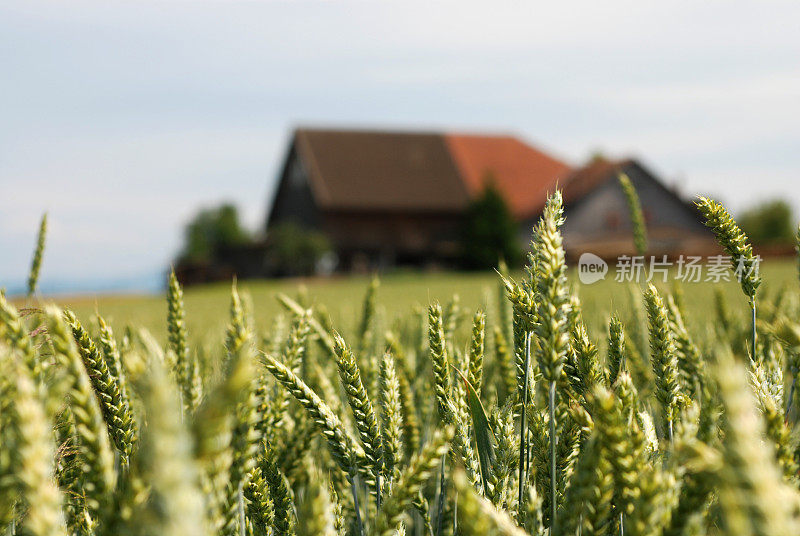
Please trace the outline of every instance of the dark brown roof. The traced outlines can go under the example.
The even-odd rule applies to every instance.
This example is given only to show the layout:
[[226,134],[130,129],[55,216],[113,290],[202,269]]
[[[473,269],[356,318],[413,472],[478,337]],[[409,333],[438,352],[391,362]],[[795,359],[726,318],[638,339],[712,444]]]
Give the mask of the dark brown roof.
[[295,136],[296,148],[307,165],[315,198],[322,208],[341,210],[355,209],[378,210],[417,210],[460,211],[468,203],[469,194],[455,167],[442,137],[436,134],[360,131],[297,129]]
[[586,165],[575,170],[567,176],[564,182],[562,190],[565,204],[580,198],[608,180],[616,178],[621,171],[632,162],[630,159],[618,160],[609,160],[601,157],[594,159]]
[[310,129],[304,128],[295,132],[295,147],[307,166],[315,198],[322,208],[330,210],[382,210],[461,211],[483,188],[485,179],[490,174],[517,218],[531,217],[540,211],[548,191],[552,191],[570,169],[566,164],[510,136],[484,136],[457,134]]
[[570,170],[566,164],[510,136],[484,136],[447,134],[445,139],[462,177],[473,196],[483,191],[484,183],[489,175],[504,196],[514,216],[520,219],[528,218],[540,212],[548,193],[552,193]]

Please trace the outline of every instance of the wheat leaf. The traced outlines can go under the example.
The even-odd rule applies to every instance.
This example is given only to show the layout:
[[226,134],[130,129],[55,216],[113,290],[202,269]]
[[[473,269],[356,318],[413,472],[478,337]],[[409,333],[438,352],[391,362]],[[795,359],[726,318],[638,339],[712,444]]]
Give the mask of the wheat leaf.
[[470,412],[473,428],[475,435],[480,464],[482,480],[484,490],[489,490],[488,481],[493,473],[493,468],[496,462],[495,448],[496,440],[494,433],[490,425],[484,408],[477,393],[474,388],[460,370],[453,367],[464,383],[466,391],[468,405]]

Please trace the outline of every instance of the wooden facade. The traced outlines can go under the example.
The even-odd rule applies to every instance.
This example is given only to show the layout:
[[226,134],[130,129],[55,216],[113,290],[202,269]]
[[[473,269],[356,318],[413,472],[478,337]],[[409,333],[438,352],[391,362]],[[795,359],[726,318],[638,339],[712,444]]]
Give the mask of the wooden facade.
[[331,242],[337,257],[339,271],[363,271],[399,265],[421,266],[453,263],[457,257],[458,237],[463,211],[450,206],[409,208],[388,206],[381,208],[366,206],[322,206],[315,198],[308,170],[312,163],[303,159],[295,141],[289,149],[281,174],[278,187],[266,223],[267,237],[270,229],[282,224],[291,223],[323,232]]
[[265,225],[266,237],[274,227],[288,222],[325,233],[337,254],[339,271],[355,271],[406,265],[422,266],[453,265],[457,259],[460,227],[468,202],[481,191],[478,174],[492,175],[520,224],[520,242],[527,243],[548,193],[558,187],[564,191],[567,217],[563,232],[567,253],[573,259],[586,250],[605,258],[633,253],[632,232],[625,199],[617,179],[619,172],[628,173],[639,193],[645,213],[651,251],[653,255],[704,254],[716,251],[712,235],[704,226],[697,211],[636,160],[594,160],[582,168],[571,169],[565,164],[510,137],[436,135],[428,133],[404,133],[297,129],[287,152]]

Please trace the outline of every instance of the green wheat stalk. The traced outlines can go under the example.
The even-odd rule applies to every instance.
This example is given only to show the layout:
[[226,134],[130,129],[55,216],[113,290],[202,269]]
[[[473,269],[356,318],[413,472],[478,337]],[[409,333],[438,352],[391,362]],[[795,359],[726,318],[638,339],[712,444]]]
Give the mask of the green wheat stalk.
[[453,429],[449,427],[438,431],[419,453],[414,456],[393,487],[392,494],[388,497],[378,512],[374,534],[381,536],[389,536],[399,523],[405,511],[411,507],[414,500],[424,485],[430,478],[441,460],[448,450],[450,440],[453,436]]
[[377,418],[371,401],[361,380],[360,372],[353,354],[340,335],[334,333],[334,341],[340,378],[347,397],[364,450],[367,463],[373,473],[376,480],[375,492],[377,503],[380,504],[381,488],[381,476],[383,472],[383,447]]
[[[537,299],[537,322],[534,328],[537,337],[539,369],[544,379],[548,384],[548,406],[550,433],[551,524],[551,530],[557,531],[556,491],[557,485],[556,450],[557,441],[556,430],[556,385],[561,375],[568,347],[567,318],[570,308],[570,303],[567,285],[565,254],[560,229],[564,221],[562,195],[557,191],[548,200],[535,234],[535,241],[533,249],[536,269],[535,288]],[[524,502],[521,495],[519,501]]]
[[78,350],[100,404],[106,424],[116,447],[120,454],[123,468],[128,465],[136,442],[136,433],[133,414],[128,400],[123,394],[120,382],[120,376],[112,374],[105,356],[99,350],[95,343],[73,313],[65,310],[64,316],[78,346]]
[[623,324],[617,316],[612,316],[608,326],[607,351],[607,361],[608,365],[607,374],[607,384],[610,388],[615,384],[620,374],[625,367],[625,342]]
[[267,484],[273,509],[273,517],[272,528],[275,536],[293,536],[295,533],[294,504],[290,494],[290,489],[285,477],[280,471],[271,454],[264,460],[262,468],[265,480]]
[[44,213],[41,218],[37,240],[36,247],[33,255],[27,283],[27,294],[29,298],[34,295],[37,289],[46,240],[47,228],[47,213]]
[[644,296],[648,320],[648,327],[650,335],[650,350],[656,388],[656,396],[663,409],[665,421],[665,427],[668,431],[669,439],[672,440],[674,424],[677,418],[680,405],[681,394],[678,373],[678,365],[673,334],[671,330],[666,308],[662,299],[653,285],[649,284]]
[[152,360],[148,372],[138,385],[142,397],[147,418],[147,426],[143,431],[140,450],[137,457],[139,469],[148,486],[147,500],[142,512],[138,512],[130,522],[142,526],[141,532],[169,536],[206,533],[206,523],[203,499],[200,486],[200,474],[192,456],[192,439],[183,421],[181,402],[161,363]]
[[487,535],[508,536],[528,536],[527,532],[520,528],[506,512],[497,508],[488,500],[479,496],[468,482],[466,475],[460,471],[455,473],[454,478],[458,501],[458,514],[461,519],[460,528],[465,536],[483,536]]
[[721,247],[731,259],[731,266],[738,278],[743,292],[750,302],[752,317],[752,355],[755,360],[756,344],[756,292],[761,282],[761,278],[758,268],[758,261],[746,236],[736,223],[733,218],[722,205],[715,201],[706,197],[700,197],[696,203],[696,205],[705,218],[705,223],[714,233]]
[[796,522],[791,513],[792,501],[789,490],[782,483],[779,471],[773,460],[773,455],[761,439],[764,428],[763,422],[760,418],[743,368],[735,362],[729,351],[719,350],[716,355],[715,375],[723,408],[723,429],[726,437],[722,445],[723,468],[720,472],[719,501],[722,511],[722,529],[748,535],[789,534],[796,532]]
[[21,523],[21,533],[45,536],[57,536],[66,535],[65,521],[61,507],[62,499],[54,478],[54,450],[51,421],[49,422],[29,369],[10,353],[0,353],[0,362],[3,375],[9,375],[14,379],[12,391],[3,393],[11,398],[10,418],[3,424],[9,427],[10,438],[13,449],[11,453],[14,470],[14,479],[19,491],[19,496],[27,511]]
[[42,373],[42,361],[37,354],[33,341],[28,332],[18,312],[7,300],[4,294],[0,291],[0,334],[6,339],[6,343],[10,348],[18,351],[23,361],[29,369],[38,383]]
[[645,255],[648,249],[646,228],[642,208],[638,194],[630,178],[624,173],[619,173],[618,178],[619,182],[625,196],[633,231],[635,249],[639,255]]
[[183,291],[177,279],[175,272],[171,270],[169,276],[167,291],[167,324],[169,345],[176,357],[175,367],[178,383],[181,389],[181,395],[184,413],[189,415],[200,405],[202,397],[202,386],[199,376],[198,364],[196,358],[191,357],[188,349],[187,342],[186,315],[184,303]]
[[482,311],[478,311],[474,314],[471,341],[469,352],[469,358],[468,381],[480,396],[483,379],[484,346],[486,315]]
[[402,444],[403,422],[403,414],[400,390],[400,383],[395,366],[395,360],[391,353],[387,351],[383,355],[380,365],[380,400],[382,423],[382,439],[385,469],[385,474],[389,482],[393,481],[396,473],[399,472],[403,448]]
[[80,353],[64,319],[66,314],[54,306],[47,306],[46,311],[48,331],[56,359],[66,372],[70,407],[75,418],[80,457],[82,461],[81,474],[82,486],[85,491],[87,509],[92,519],[99,520],[105,513],[111,490],[116,486],[117,476],[114,466],[114,456],[109,438],[109,431],[103,416],[100,403],[86,370]]

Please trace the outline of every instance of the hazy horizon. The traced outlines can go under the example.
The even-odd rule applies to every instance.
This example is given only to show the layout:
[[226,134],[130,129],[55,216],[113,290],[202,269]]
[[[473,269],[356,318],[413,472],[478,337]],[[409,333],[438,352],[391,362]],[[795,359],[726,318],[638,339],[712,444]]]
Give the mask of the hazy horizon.
[[447,2],[139,2],[132,4],[89,2],[0,2],[2,124],[0,141],[0,286],[18,290],[24,286],[41,212],[49,211],[50,229],[41,278],[42,289],[99,291],[130,282],[129,290],[152,290],[180,247],[183,225],[199,208],[230,200],[239,207],[249,230],[261,227],[291,129],[297,124],[513,133],[576,166],[598,150],[614,157],[635,156],[685,193],[714,194],[736,212],[760,200],[783,197],[800,217],[800,38],[796,31],[800,5],[794,2],[681,2],[655,6],[632,2],[568,2],[559,4]]

